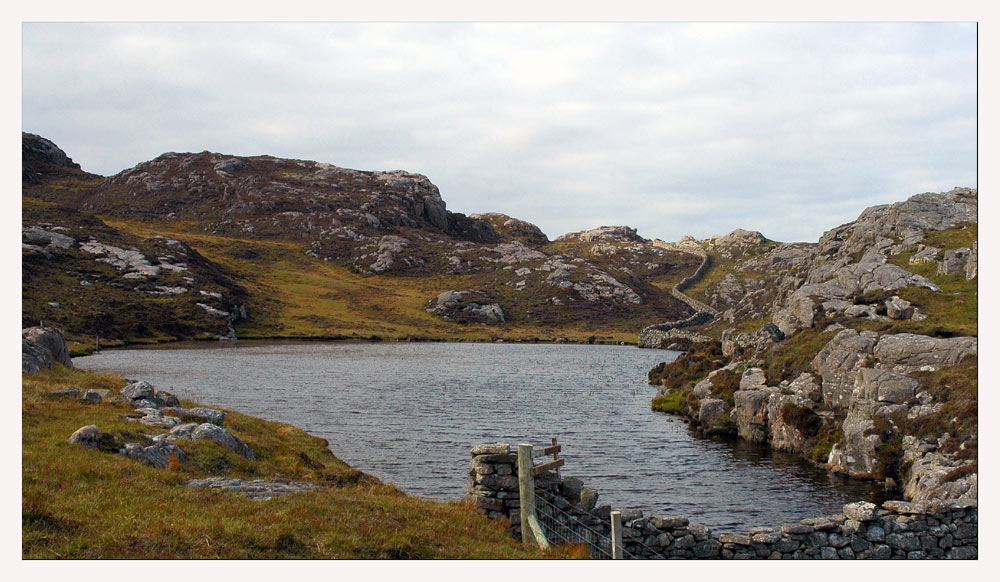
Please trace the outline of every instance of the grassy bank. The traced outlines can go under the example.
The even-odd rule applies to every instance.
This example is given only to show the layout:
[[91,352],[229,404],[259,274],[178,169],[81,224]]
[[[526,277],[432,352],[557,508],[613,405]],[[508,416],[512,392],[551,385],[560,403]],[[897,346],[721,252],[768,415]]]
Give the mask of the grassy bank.
[[[249,461],[212,442],[182,442],[189,460],[162,470],[119,456],[68,444],[68,438],[78,427],[92,424],[123,442],[143,442],[142,434],[162,432],[125,419],[129,407],[110,403],[90,404],[74,398],[52,398],[47,392],[65,387],[118,389],[125,384],[119,376],[58,369],[22,376],[22,556],[27,559],[216,558],[241,559],[306,558],[569,558],[569,550],[543,551],[525,547],[506,533],[504,524],[486,519],[465,502],[436,502],[413,497],[348,466],[331,453],[326,442],[295,427],[228,411],[225,427],[250,446],[258,460]],[[324,485],[323,489],[254,502],[241,494],[184,487],[186,480],[211,476],[306,481]]]

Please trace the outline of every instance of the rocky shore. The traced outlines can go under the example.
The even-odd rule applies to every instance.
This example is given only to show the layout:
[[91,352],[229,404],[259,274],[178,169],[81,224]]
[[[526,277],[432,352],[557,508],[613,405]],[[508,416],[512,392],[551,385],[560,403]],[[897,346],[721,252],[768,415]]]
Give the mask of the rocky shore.
[[707,249],[726,260],[729,273],[703,290],[704,297],[716,301],[720,320],[738,327],[693,326],[683,331],[704,336],[673,364],[661,364],[649,373],[650,383],[659,386],[653,409],[683,415],[707,434],[727,434],[800,454],[838,473],[899,486],[908,500],[974,502],[978,499],[977,310],[977,191],[957,188],[946,193],[917,195],[902,203],[868,208],[856,220],[825,233],[816,245],[765,244],[766,239],[743,231],[703,243]]
[[[976,501],[923,502],[887,501],[881,507],[862,501],[846,504],[840,514],[805,519],[776,528],[764,527],[750,529],[747,533],[727,533],[715,534],[707,527],[680,516],[644,516],[640,510],[621,510],[625,558],[657,559],[976,559],[978,555],[978,506]],[[585,486],[580,478],[549,473],[536,479],[536,498],[540,500],[538,513],[545,516],[543,529],[555,540],[581,541],[587,544],[593,557],[610,557],[611,506],[598,504],[599,492]],[[520,510],[517,455],[507,443],[475,446],[471,451],[468,497],[480,511],[492,519],[508,520],[511,534],[519,538],[523,522]]]

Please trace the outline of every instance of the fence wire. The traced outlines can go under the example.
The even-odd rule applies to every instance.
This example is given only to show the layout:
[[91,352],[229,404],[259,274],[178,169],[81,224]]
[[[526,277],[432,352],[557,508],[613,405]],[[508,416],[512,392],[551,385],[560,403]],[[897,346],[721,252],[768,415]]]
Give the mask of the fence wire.
[[[612,550],[613,541],[610,536],[594,529],[582,522],[575,516],[560,509],[542,497],[536,497],[536,514],[543,531],[551,544],[555,545],[577,543],[583,544],[588,548],[591,558],[600,559],[613,559]],[[623,548],[623,557],[627,559],[641,559]]]

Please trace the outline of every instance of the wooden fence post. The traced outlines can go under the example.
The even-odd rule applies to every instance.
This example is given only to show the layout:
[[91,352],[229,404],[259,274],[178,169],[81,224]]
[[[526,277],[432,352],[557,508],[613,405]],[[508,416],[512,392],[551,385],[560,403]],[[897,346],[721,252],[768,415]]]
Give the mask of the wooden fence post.
[[529,444],[519,444],[517,461],[519,490],[521,524],[521,536],[523,544],[536,543],[531,531],[532,529],[528,518],[537,518],[535,511],[535,486],[533,474],[533,446]]
[[612,559],[623,559],[623,554],[622,527],[621,512],[619,511],[611,511],[612,547]]

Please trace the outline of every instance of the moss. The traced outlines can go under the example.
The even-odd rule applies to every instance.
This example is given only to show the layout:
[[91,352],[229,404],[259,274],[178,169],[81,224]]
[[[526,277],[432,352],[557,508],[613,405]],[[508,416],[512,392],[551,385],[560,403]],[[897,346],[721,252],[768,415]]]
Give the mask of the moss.
[[865,435],[872,434],[878,435],[881,441],[874,449],[873,456],[877,463],[873,463],[873,477],[879,479],[892,478],[898,482],[902,482],[903,464],[902,438],[905,430],[900,425],[906,414],[901,414],[891,419],[881,415],[873,417],[873,427],[865,431]]
[[923,243],[930,246],[946,249],[971,248],[978,238],[978,223],[968,223],[954,228],[938,231],[931,231],[924,238]]
[[680,414],[688,410],[688,405],[686,401],[684,393],[679,391],[655,397],[652,402],[651,407],[653,411],[675,414]]
[[707,432],[714,434],[736,434],[738,430],[737,425],[731,415],[731,411],[727,411],[725,414],[715,419],[707,426],[701,427]]
[[971,356],[963,359],[958,365],[939,369],[933,372],[917,372],[912,375],[933,398],[933,402],[939,403],[943,406],[938,414],[919,417],[917,419],[904,421],[906,432],[932,442],[947,432],[951,437],[942,446],[940,450],[946,453],[955,453],[957,458],[976,459],[978,450],[978,357]]

